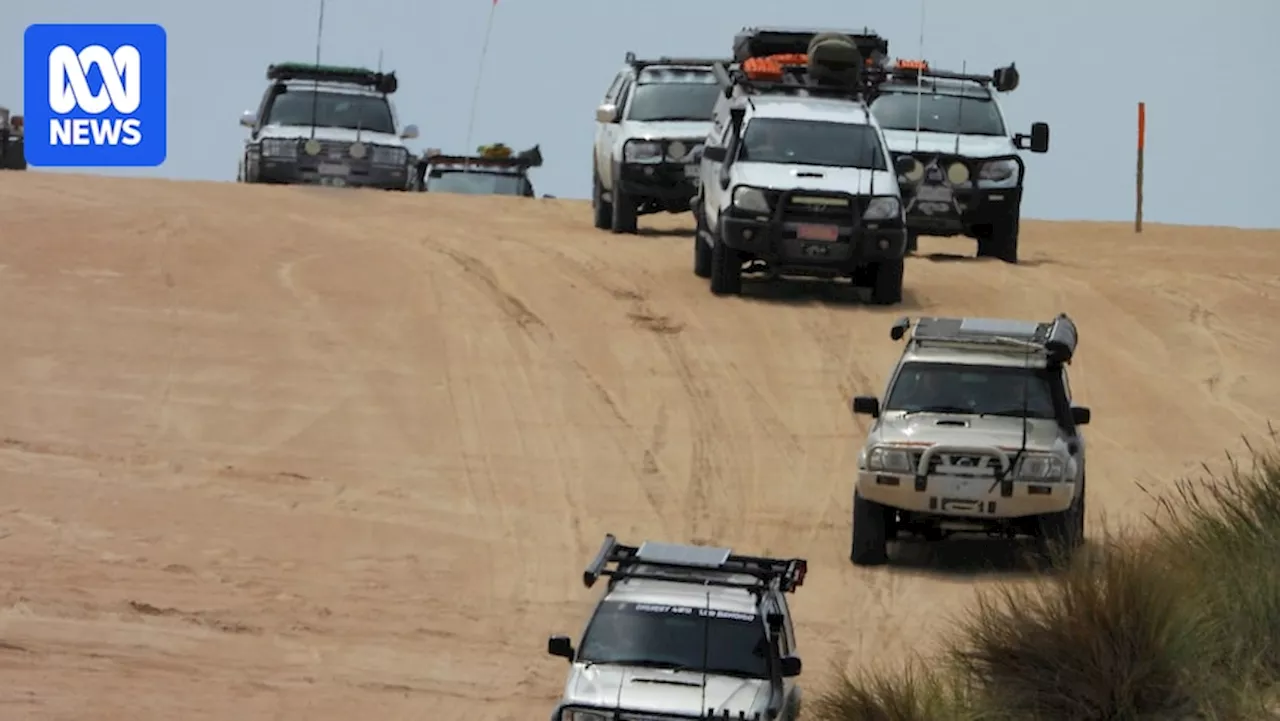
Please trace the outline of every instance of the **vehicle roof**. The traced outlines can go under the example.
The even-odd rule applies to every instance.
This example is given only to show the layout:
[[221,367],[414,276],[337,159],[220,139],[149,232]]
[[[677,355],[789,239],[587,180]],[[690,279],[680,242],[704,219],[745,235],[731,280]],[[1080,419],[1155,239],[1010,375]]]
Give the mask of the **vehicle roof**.
[[1047,360],[1043,352],[1028,352],[1012,348],[1002,351],[988,348],[976,349],[959,345],[951,346],[943,344],[932,343],[921,346],[912,344],[907,347],[901,359],[902,363],[914,361],[963,365],[1038,368],[1046,368]]
[[528,174],[526,169],[516,166],[480,165],[468,164],[456,161],[435,162],[427,161],[432,171],[463,172],[482,174],[509,175],[520,176]]
[[933,78],[926,75],[923,82],[918,83],[914,80],[903,79],[891,80],[880,85],[880,92],[905,93],[916,93],[918,88],[928,94],[961,96],[987,99],[995,96],[987,86],[974,81],[943,78]]
[[[714,610],[748,614],[759,614],[756,596],[747,589],[702,584],[694,580],[687,581],[628,578],[618,581],[606,595],[604,600],[656,604],[677,605],[691,607],[708,607]],[[752,576],[741,574],[721,574],[717,577],[736,582],[750,583],[756,580]]]
[[638,84],[660,84],[664,83],[679,84],[689,83],[696,84],[715,84],[716,80],[709,66],[701,66],[674,64],[651,64],[640,69],[634,73]]
[[297,79],[282,82],[290,91],[297,90],[316,90],[329,93],[376,97],[383,97],[383,94],[371,88],[351,84]]
[[800,120],[811,120],[863,125],[871,124],[873,121],[863,105],[854,99],[787,95],[752,95],[748,113],[750,117],[795,119]]

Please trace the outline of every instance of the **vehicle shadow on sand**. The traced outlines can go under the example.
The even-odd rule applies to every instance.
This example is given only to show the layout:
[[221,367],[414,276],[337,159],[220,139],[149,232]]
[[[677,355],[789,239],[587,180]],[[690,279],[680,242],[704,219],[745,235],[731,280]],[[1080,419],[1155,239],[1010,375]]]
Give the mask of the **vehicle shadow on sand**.
[[[913,256],[935,263],[1003,263],[998,259],[951,253],[943,253],[939,252]],[[1036,259],[1020,259],[1016,267],[1038,267],[1044,265],[1061,265],[1061,263],[1044,258]]]
[[636,234],[643,237],[671,237],[692,238],[695,233],[695,228],[652,228],[647,227],[638,229]]
[[835,307],[847,307],[864,306],[871,311],[883,311],[890,314],[902,315],[904,311],[917,310],[922,307],[920,300],[910,287],[904,289],[901,303],[889,306],[876,306],[869,303],[869,290],[856,287],[846,281],[803,278],[783,278],[771,279],[764,276],[746,275],[743,279],[741,296],[744,300],[787,305],[825,305]]
[[891,543],[889,568],[899,573],[925,575],[960,577],[996,576],[1009,579],[1028,578],[1052,573],[1052,567],[1033,539],[1000,539],[966,535],[959,535],[945,540],[932,543],[910,538]]

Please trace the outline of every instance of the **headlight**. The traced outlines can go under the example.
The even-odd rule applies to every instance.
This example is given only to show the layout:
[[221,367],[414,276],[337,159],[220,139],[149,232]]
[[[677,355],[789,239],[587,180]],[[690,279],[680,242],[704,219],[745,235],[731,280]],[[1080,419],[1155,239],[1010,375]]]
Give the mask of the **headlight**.
[[382,146],[373,146],[371,156],[371,162],[378,165],[385,165],[392,166],[405,164],[407,161],[407,151],[404,147]]
[[598,713],[579,710],[565,710],[562,714],[562,721],[608,721],[605,715]]
[[1018,164],[1014,160],[1004,159],[985,163],[980,169],[978,177],[979,181],[991,185],[1008,185],[1015,181],[1018,171]]
[[962,185],[968,182],[970,178],[970,172],[968,166],[961,162],[953,162],[947,167],[946,172],[948,181],[953,185]]
[[262,151],[263,155],[274,158],[284,158],[293,159],[297,157],[298,153],[298,140],[290,139],[267,138],[262,141]]
[[918,160],[913,157],[907,157],[911,164],[910,168],[905,172],[900,174],[900,178],[910,183],[917,183],[923,178],[925,169],[923,164]]
[[770,207],[766,197],[761,189],[749,187],[738,187],[734,189],[732,205],[740,209],[751,212],[762,213],[770,213]]
[[893,197],[874,197],[869,202],[863,214],[863,220],[884,220],[897,217],[900,213],[900,203],[898,199]]
[[880,471],[898,473],[913,473],[917,470],[913,467],[911,453],[904,449],[888,447],[875,447],[867,454],[867,469],[871,471]]
[[624,161],[630,163],[639,163],[660,161],[663,156],[663,148],[661,143],[653,142],[629,142],[624,147]]
[[1062,479],[1065,469],[1065,463],[1061,457],[1047,454],[1025,455],[1020,461],[1016,473],[1017,478],[1028,480],[1057,481]]

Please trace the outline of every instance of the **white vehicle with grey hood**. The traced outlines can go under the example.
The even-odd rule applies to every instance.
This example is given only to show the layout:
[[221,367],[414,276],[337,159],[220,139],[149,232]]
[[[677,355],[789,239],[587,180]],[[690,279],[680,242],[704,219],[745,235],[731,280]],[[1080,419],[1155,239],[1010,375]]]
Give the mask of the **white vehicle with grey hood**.
[[[887,42],[869,30],[860,33],[747,27],[735,40],[735,64],[713,67],[723,89],[702,156],[700,194],[695,203],[694,273],[709,280],[711,293],[730,296],[741,292],[743,273],[762,272],[769,278],[804,276],[851,279],[854,285],[869,289],[873,304],[896,304],[902,300],[906,232],[903,205],[884,136],[865,103],[864,63],[887,51]],[[804,64],[793,63],[797,56],[808,58]]]
[[399,85],[394,72],[385,73],[361,68],[284,63],[268,67],[267,76],[271,82],[257,111],[245,111],[240,123],[251,131],[241,159],[237,178],[239,182],[365,187],[403,191],[412,187],[414,161],[404,141],[418,137],[418,128],[410,124],[401,129],[391,97]]
[[802,585],[808,567],[805,559],[778,559],[736,555],[729,549],[646,541],[638,547],[623,545],[610,533],[583,576],[588,589],[602,576],[610,578],[576,648],[567,636],[550,636],[547,652],[571,663],[562,698],[551,714],[551,721],[687,721],[714,719],[761,721],[797,721],[802,696],[795,680],[802,670],[786,595]]
[[902,318],[891,327],[891,338],[898,341],[912,331],[888,384],[883,401],[871,395],[853,398],[852,412],[875,419],[858,459],[857,481],[853,499],[851,560],[860,566],[887,562],[887,543],[908,534],[933,542],[955,532],[983,532],[1000,537],[1030,536],[1070,552],[1083,542],[1085,517],[1085,442],[1079,428],[1091,421],[1090,409],[1073,404],[1067,368],[1075,354],[1078,337],[1074,322],[1064,313],[1047,322],[973,318]]
[[1048,152],[1050,131],[1048,123],[1032,122],[1030,135],[1011,133],[997,94],[1016,90],[1020,78],[1014,64],[994,70],[990,76],[933,70],[922,60],[899,60],[887,73],[884,82],[879,85],[870,107],[884,131],[898,170],[910,230],[909,251],[916,251],[918,235],[947,236],[961,235],[977,239],[977,255],[1017,263],[1020,210],[1026,168],[1019,151],[1027,149],[1034,153]]

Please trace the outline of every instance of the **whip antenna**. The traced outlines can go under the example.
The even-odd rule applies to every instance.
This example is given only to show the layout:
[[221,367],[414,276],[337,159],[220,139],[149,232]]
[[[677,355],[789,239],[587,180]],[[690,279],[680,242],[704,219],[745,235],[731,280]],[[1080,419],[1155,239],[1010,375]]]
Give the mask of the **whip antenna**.
[[[919,152],[921,115],[922,111],[923,69],[917,67],[917,102],[915,124],[915,151]],[[925,48],[924,43],[926,19],[926,0],[920,0],[920,19],[918,56],[922,64],[925,58],[924,52]]]
[[704,610],[702,661],[701,665],[702,669],[701,707],[707,710],[707,718],[711,718],[715,715],[713,709],[707,707],[706,695],[707,677],[707,669],[709,662],[709,634],[711,615],[710,594],[708,590],[705,594],[705,612]]
[[[962,123],[965,95],[964,97],[965,87],[963,80],[960,85],[959,93],[957,95],[957,122],[954,154],[959,156],[960,152],[960,140],[963,129]],[[967,61],[962,62],[962,68],[961,75],[967,74]]]
[[[316,38],[315,61],[316,70],[320,67],[325,5],[325,0],[320,0],[318,18]],[[317,79],[313,84],[313,93],[311,115],[311,120],[310,139],[315,138],[318,108],[319,82]]]

